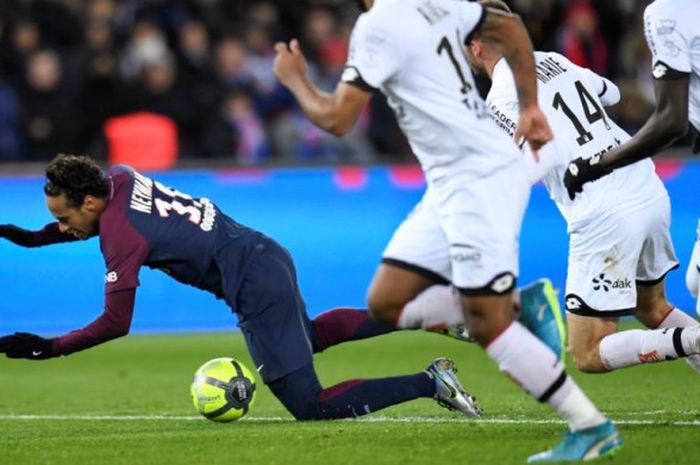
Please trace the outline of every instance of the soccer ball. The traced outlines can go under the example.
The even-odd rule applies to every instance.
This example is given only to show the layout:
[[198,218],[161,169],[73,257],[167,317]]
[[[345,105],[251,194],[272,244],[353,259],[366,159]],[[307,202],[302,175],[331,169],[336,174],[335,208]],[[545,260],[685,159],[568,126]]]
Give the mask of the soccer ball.
[[194,406],[200,414],[210,420],[218,422],[228,422],[236,420],[244,416],[252,406],[255,400],[256,392],[256,383],[252,372],[239,361],[235,359],[223,357],[211,360],[202,365],[196,372],[191,387],[191,394]]

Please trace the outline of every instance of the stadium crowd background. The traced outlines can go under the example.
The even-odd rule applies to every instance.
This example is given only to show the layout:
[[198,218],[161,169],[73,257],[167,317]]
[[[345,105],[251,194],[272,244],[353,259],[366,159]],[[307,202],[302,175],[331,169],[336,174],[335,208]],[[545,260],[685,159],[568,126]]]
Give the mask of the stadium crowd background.
[[[272,73],[273,43],[298,36],[309,61],[311,78],[323,88],[332,89],[339,78],[345,62],[350,32],[359,11],[352,0],[0,0],[0,162],[50,160],[57,152],[86,153],[104,160],[119,133],[109,122],[125,120],[119,117],[145,111],[159,115],[173,126],[178,158],[223,160],[234,165],[389,162],[412,161],[408,147],[382,97],[377,94],[353,132],[342,139],[327,135],[308,122]],[[644,41],[641,15],[647,2],[635,0],[514,0],[507,2],[522,16],[537,49],[559,51],[574,61],[614,80],[622,88],[622,101],[610,113],[626,130],[635,131],[646,119],[654,103],[649,54]]]

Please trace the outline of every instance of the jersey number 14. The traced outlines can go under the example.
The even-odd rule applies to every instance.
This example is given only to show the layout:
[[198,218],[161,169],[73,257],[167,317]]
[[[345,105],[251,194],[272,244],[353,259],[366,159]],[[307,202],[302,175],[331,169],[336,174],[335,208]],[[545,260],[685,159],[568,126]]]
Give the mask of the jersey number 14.
[[[582,83],[577,80],[575,84],[583,111],[589,124],[602,120],[605,125],[606,129],[610,130],[610,126],[601,107],[586,89]],[[576,141],[581,146],[593,140],[593,136],[591,132],[586,129],[571,108],[564,100],[558,91],[554,97],[552,104],[554,108],[563,112],[571,122],[578,134]]]

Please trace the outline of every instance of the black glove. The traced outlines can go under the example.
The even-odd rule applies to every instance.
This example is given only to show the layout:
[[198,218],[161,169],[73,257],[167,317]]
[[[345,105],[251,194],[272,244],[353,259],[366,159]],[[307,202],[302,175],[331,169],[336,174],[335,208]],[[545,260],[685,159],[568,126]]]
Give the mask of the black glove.
[[52,347],[53,343],[53,339],[48,339],[29,333],[18,332],[14,334],[6,336],[0,338],[0,353],[5,353],[8,358],[24,358],[34,360],[41,360],[53,357]]
[[573,201],[576,194],[582,192],[584,184],[595,181],[612,172],[612,170],[601,167],[600,163],[601,157],[599,154],[588,159],[584,159],[580,157],[570,162],[568,165],[564,175],[563,181],[568,193],[570,199]]

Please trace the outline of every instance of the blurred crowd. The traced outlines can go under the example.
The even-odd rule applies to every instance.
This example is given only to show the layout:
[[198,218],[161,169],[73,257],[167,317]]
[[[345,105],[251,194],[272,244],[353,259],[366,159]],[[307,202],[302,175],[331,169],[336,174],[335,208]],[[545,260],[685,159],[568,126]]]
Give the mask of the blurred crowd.
[[[354,131],[343,139],[330,136],[309,123],[272,73],[273,43],[297,36],[309,61],[309,73],[320,88],[332,91],[341,73],[346,59],[350,31],[359,12],[353,0],[0,0],[0,161],[47,160],[58,152],[85,153],[106,158],[110,145],[105,123],[121,116],[145,111],[169,118],[177,130],[177,149],[181,158],[223,158],[240,165],[272,163],[401,161],[411,159],[410,151],[381,95],[376,95]],[[560,51],[576,62],[612,79],[623,88],[623,100],[612,112],[627,130],[636,130],[649,114],[653,100],[648,51],[644,42],[641,15],[646,2],[634,0],[512,0],[508,2],[522,16],[538,49]]]

